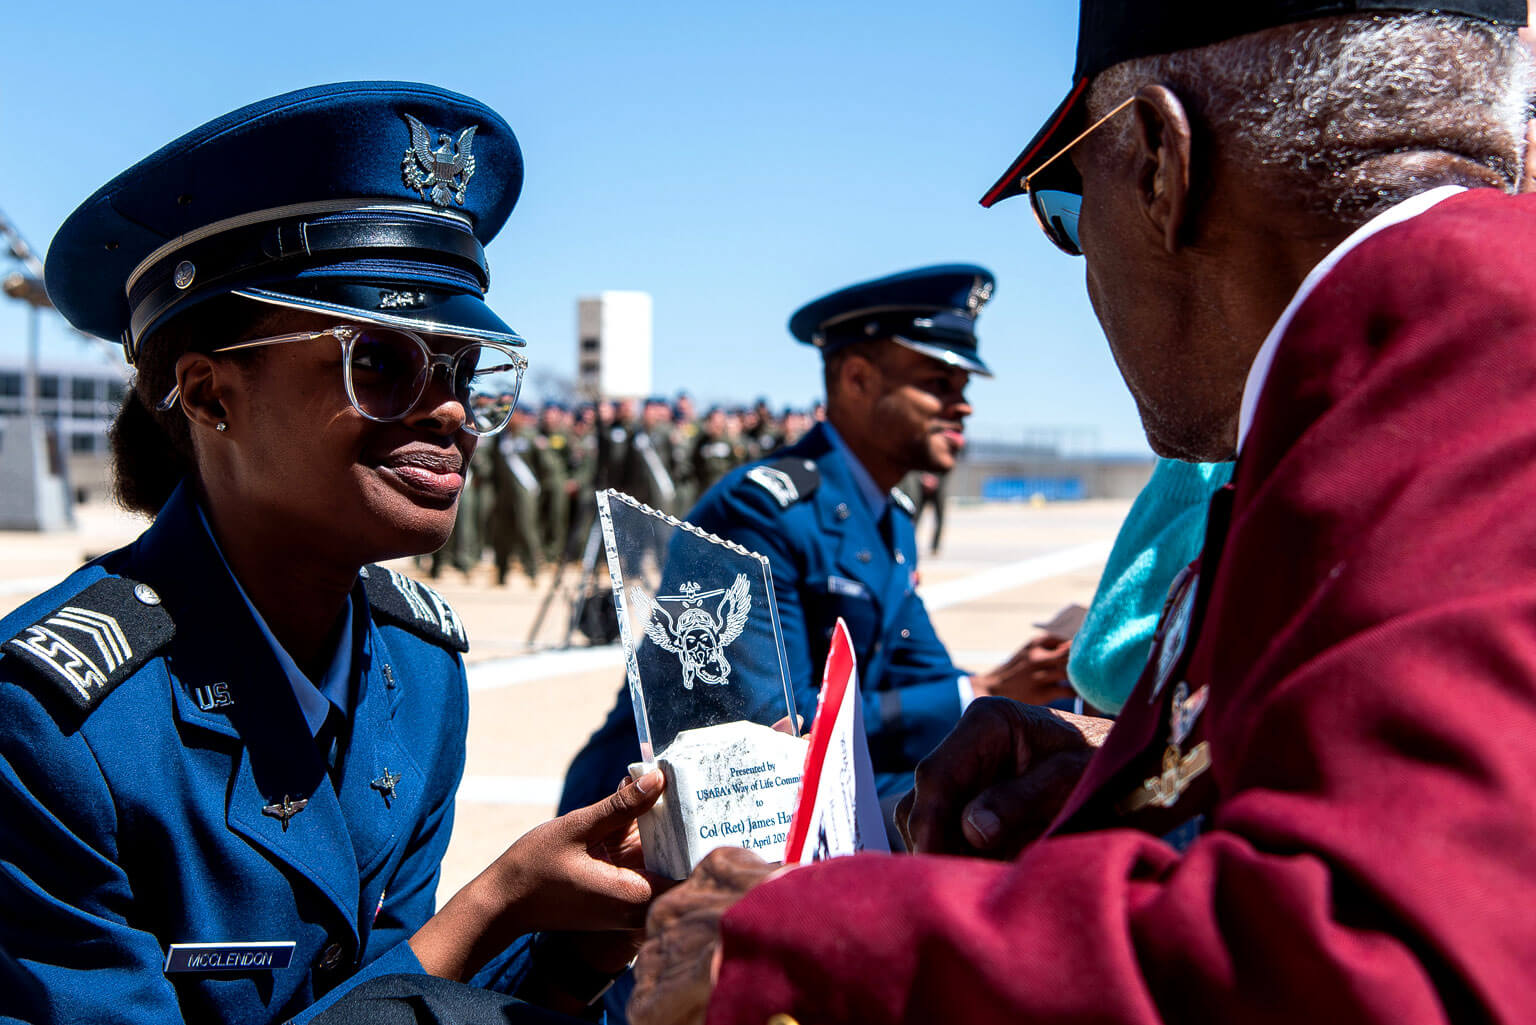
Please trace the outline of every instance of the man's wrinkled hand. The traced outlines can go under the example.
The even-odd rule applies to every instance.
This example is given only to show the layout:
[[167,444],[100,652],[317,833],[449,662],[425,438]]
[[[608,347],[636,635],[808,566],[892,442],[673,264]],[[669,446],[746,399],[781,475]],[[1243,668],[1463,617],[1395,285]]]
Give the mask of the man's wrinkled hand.
[[654,902],[647,918],[647,939],[634,965],[636,985],[628,1004],[628,1016],[633,1025],[701,1025],[718,970],[721,918],[751,889],[778,869],[742,848],[724,847],[709,853],[687,880]]
[[1045,831],[1062,806],[1112,724],[1108,720],[1077,716],[995,697],[975,700],[947,739],[915,769],[915,789],[899,803],[895,818],[909,849],[915,852],[1011,858]]

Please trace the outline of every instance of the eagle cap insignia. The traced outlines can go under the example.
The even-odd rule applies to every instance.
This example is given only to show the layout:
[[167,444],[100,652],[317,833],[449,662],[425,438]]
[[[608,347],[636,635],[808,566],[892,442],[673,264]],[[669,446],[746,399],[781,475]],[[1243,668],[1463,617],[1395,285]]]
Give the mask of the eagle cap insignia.
[[990,300],[994,287],[993,283],[977,276],[973,281],[972,287],[966,303],[967,309],[970,313],[975,314]]
[[453,203],[463,206],[468,184],[476,169],[475,159],[472,154],[472,144],[478,125],[473,125],[460,131],[456,142],[448,132],[437,132],[437,145],[433,145],[433,134],[421,121],[406,112],[404,117],[409,127],[411,144],[405,151],[402,163],[402,172],[405,185],[438,207],[446,207]]
[[[725,651],[743,632],[751,609],[749,578],[739,573],[729,588],[704,591],[697,582],[686,582],[679,589],[679,595],[659,595],[653,598],[638,587],[630,588],[630,600],[637,610],[648,638],[661,649],[677,656],[682,669],[684,689],[691,690],[698,679],[713,685],[727,685],[732,668]],[[681,604],[682,608],[674,618],[663,603]],[[705,601],[724,595],[713,611],[705,607]]]

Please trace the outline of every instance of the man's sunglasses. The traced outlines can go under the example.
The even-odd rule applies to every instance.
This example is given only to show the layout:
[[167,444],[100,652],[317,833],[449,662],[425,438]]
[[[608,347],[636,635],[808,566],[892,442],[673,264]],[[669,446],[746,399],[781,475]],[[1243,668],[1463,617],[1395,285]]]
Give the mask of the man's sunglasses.
[[1063,148],[1024,177],[1022,184],[1041,229],[1052,243],[1069,255],[1082,255],[1078,232],[1078,223],[1082,202],[1081,178],[1074,169],[1067,173],[1058,168],[1058,173],[1042,176],[1044,172],[1063,157],[1076,145],[1114,116],[1135,102],[1134,96],[1123,101],[1066,144]]
[[[421,336],[404,330],[367,325],[344,324],[321,331],[291,333],[250,340],[210,350],[211,355],[331,336],[341,344],[344,386],[351,405],[364,417],[377,423],[403,420],[419,404],[439,366],[444,370],[453,395],[465,410],[463,430],[478,436],[495,435],[508,424],[528,361],[505,343],[475,341],[450,354],[433,352]],[[179,399],[180,387],[178,383],[157,406],[162,412],[173,407]]]

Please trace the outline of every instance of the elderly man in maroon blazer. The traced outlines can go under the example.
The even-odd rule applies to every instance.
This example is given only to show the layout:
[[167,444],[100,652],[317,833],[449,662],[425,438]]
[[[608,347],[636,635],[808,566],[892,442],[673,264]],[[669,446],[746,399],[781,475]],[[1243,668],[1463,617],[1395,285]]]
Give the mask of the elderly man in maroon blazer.
[[1103,746],[1080,722],[999,701],[979,702],[919,772],[908,835],[925,856],[854,858],[777,872],[742,851],[719,852],[653,908],[631,1011],[635,1023],[869,1022],[1528,1022],[1536,1019],[1536,265],[1536,201],[1511,196],[1522,176],[1530,69],[1516,33],[1526,9],[1518,0],[1252,0],[1222,5],[1161,0],[1083,0],[1076,88],[984,202],[1026,193],[1051,241],[1086,258],[1088,291],[1157,452],[1196,461],[1239,457],[1234,483],[1214,500],[1203,557],[1175,586],[1147,671]]

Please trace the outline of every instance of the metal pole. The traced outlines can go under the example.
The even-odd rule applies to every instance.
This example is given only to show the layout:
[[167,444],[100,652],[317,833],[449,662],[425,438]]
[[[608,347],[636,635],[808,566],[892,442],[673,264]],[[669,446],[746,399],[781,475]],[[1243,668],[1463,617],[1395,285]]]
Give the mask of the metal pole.
[[33,306],[29,309],[29,321],[27,353],[24,384],[24,415],[35,427],[41,424],[39,367],[40,327],[39,307]]

